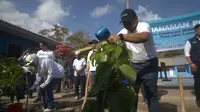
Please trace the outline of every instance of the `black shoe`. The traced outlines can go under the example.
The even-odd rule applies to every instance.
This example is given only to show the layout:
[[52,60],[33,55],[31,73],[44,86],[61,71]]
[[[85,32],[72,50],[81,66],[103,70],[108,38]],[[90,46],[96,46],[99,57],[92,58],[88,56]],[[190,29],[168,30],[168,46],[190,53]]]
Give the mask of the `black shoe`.
[[197,106],[200,108],[200,102],[198,101],[196,101]]
[[62,90],[57,90],[53,93],[58,93]]
[[41,97],[38,97],[32,102],[36,103],[40,101],[41,101]]
[[200,108],[200,103],[197,103],[198,108]]
[[32,95],[28,95],[28,98],[32,99],[34,97]]

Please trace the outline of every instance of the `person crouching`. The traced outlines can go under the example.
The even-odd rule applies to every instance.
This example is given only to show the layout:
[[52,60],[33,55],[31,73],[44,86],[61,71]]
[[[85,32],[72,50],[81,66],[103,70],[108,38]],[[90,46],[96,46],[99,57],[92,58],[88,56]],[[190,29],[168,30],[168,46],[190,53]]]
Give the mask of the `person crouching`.
[[[56,83],[56,79],[53,77],[60,76],[64,76],[64,70],[62,66],[51,59],[47,58],[40,59],[36,54],[31,54],[26,57],[26,62],[27,62],[26,66],[32,66],[36,69],[37,73],[36,76],[36,80],[33,85],[29,90],[29,91],[33,91],[36,87],[38,84],[39,86],[39,91],[42,95],[43,96],[44,108],[44,112],[50,112],[55,110],[54,97],[53,92],[53,88]],[[41,81],[41,79],[45,79]]]

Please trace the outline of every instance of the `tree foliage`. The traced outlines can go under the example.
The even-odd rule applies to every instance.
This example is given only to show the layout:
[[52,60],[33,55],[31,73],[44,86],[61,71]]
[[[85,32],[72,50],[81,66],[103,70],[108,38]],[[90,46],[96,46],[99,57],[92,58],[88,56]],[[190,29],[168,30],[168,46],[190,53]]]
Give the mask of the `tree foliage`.
[[82,30],[78,30],[70,36],[69,37],[69,33],[68,29],[62,26],[57,25],[53,25],[53,28],[47,29],[43,29],[38,32],[38,34],[42,35],[42,36],[50,38],[55,40],[58,41],[62,42],[73,47],[74,48],[78,48],[76,49],[82,48],[88,45],[88,44],[90,37],[86,32]]
[[46,37],[53,39],[57,41],[61,41],[60,42],[64,41],[64,38],[67,37],[69,32],[68,33],[68,29],[62,26],[60,26],[56,24],[54,25],[53,26],[53,27],[49,29],[43,29],[38,32],[38,34],[39,34]]
[[87,33],[82,30],[78,30],[74,33],[72,34],[74,35],[69,36],[67,39],[67,41],[71,42],[68,44],[75,48],[80,49],[78,48],[82,48],[88,45],[89,40],[90,36],[87,34],[89,33]]
[[[95,83],[89,92],[89,97],[93,97],[93,96],[97,97],[97,100],[87,100],[85,105],[83,109],[84,112],[103,112],[105,108],[106,109],[110,112],[128,112],[132,109],[133,112],[135,111],[133,106],[136,100],[136,95],[134,87],[135,82],[136,78],[136,73],[131,66],[131,59],[132,55],[130,51],[125,46],[124,42],[118,41],[111,44],[105,43],[107,44],[99,44],[97,48],[97,52],[93,53],[91,57],[93,63],[95,59],[97,65]],[[124,79],[128,80],[128,86],[123,83]]]

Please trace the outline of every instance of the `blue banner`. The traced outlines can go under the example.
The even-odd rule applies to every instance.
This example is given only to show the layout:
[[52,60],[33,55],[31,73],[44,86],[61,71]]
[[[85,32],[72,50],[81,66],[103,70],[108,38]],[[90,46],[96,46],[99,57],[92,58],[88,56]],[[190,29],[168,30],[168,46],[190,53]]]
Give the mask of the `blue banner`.
[[155,46],[158,52],[165,51],[181,49],[183,49],[186,41],[190,38],[194,37],[195,35],[194,31],[194,27],[196,24],[200,24],[200,12],[196,12],[198,13],[194,13],[176,17],[168,18],[159,20],[149,21],[148,22],[150,25],[152,29]]

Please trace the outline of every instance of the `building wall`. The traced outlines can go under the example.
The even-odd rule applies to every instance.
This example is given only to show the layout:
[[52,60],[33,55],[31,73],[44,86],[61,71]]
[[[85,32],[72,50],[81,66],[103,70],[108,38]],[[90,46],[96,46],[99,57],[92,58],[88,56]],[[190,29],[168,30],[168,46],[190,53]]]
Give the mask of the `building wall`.
[[[180,56],[176,56],[168,58],[159,58],[159,65],[160,67],[160,62],[165,62],[169,69],[167,71],[167,76],[170,77],[177,77],[179,74],[183,76],[191,76],[191,71],[190,67],[187,63],[187,61],[184,55],[178,55]],[[160,73],[159,71],[158,75],[160,76],[162,72],[163,76],[164,76],[164,71],[163,71]]]
[[0,36],[0,51],[1,53],[5,53],[7,48],[6,40],[4,39]]
[[25,39],[21,37],[16,36],[5,32],[0,32],[0,51],[1,53],[5,53],[7,57],[8,51],[9,47],[8,49],[9,44],[14,44],[12,45],[20,46],[22,49],[22,51],[17,51],[21,53],[25,50],[25,49],[30,48],[38,47],[38,44],[32,41]]
[[[178,66],[173,66],[169,67],[169,68],[166,73],[167,73],[167,76],[170,77],[177,77],[178,75],[187,76],[192,76],[190,66],[188,65],[176,65]],[[164,71],[161,72],[158,72],[158,76],[160,77],[162,73],[163,78],[164,76]]]
[[187,61],[184,55],[178,55],[180,56],[176,56],[168,58],[159,58],[159,65],[160,67],[160,62],[165,62],[167,66],[176,65],[182,65],[187,64]]

